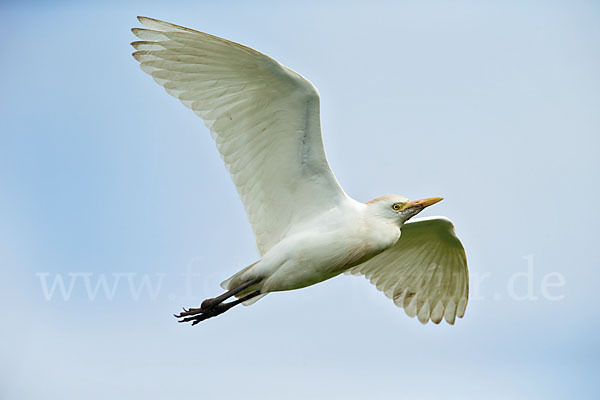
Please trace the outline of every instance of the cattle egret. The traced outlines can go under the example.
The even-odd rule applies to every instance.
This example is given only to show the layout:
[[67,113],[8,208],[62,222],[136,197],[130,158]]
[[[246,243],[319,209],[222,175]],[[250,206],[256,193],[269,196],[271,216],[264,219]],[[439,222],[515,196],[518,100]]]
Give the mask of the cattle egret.
[[[182,322],[196,323],[220,314],[241,303],[249,305],[271,292],[292,290],[312,285],[343,273],[363,275],[411,317],[417,316],[424,325],[430,320],[437,324],[443,319],[452,324],[464,315],[468,297],[468,272],[465,252],[450,220],[443,217],[419,218],[407,221],[425,208],[442,200],[438,197],[409,201],[405,196],[393,195],[380,197],[366,203],[355,201],[343,191],[329,167],[323,146],[320,125],[319,95],[315,87],[305,78],[266,55],[240,44],[204,33],[151,18],[137,17],[144,27],[131,29],[140,40],[133,42],[133,57],[140,62],[141,69],[204,120],[232,177],[253,229],[260,255],[258,260],[235,274],[220,285],[227,291],[220,296],[205,300],[199,308],[186,309],[176,316]],[[236,300],[224,302],[235,295]]]

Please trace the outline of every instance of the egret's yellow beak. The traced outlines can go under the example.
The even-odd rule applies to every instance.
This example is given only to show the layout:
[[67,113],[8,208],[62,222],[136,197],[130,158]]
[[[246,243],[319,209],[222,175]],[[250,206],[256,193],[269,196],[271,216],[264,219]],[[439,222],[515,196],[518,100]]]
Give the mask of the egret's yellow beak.
[[416,208],[423,209],[436,203],[437,203],[444,199],[440,197],[431,197],[433,198],[429,198],[418,200],[410,201],[406,203],[402,209]]

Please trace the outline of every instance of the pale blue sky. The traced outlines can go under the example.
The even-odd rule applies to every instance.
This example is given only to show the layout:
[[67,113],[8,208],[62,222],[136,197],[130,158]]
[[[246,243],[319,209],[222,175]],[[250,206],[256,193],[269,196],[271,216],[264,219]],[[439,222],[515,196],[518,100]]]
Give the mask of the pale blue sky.
[[[3,85],[0,144],[0,294],[0,398],[9,399],[199,398],[294,399],[317,398],[522,399],[597,398],[600,353],[597,293],[600,159],[600,6],[594,1],[417,2],[357,3],[179,2],[66,2],[2,2],[1,48]],[[361,202],[391,192],[414,198],[440,195],[446,199],[423,215],[445,215],[452,219],[467,251],[472,277],[471,300],[464,319],[451,326],[423,325],[409,318],[363,278],[342,276],[304,290],[270,295],[250,308],[240,308],[195,328],[178,325],[170,314],[220,292],[217,283],[257,258],[253,237],[235,190],[202,122],[143,73],[130,55],[136,14],[156,17],[241,42],[268,54],[310,79],[320,91],[324,140],[330,164],[346,192]],[[57,290],[47,300],[42,283],[50,285],[57,276],[74,285],[67,300]],[[84,284],[87,278],[93,288],[101,275],[116,287],[109,299],[102,289],[91,300]],[[128,285],[138,287],[145,273],[158,292],[153,297],[144,288],[136,301]],[[531,260],[533,299],[518,300],[529,290],[524,275]],[[543,279],[556,283],[561,275],[565,284],[542,291]],[[187,290],[183,274],[188,270],[196,275]]]

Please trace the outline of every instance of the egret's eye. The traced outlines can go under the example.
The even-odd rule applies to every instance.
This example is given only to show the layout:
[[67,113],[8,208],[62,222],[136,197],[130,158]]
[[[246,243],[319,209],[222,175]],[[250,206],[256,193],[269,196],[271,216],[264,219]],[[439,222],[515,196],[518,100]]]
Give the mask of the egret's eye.
[[395,203],[392,205],[392,209],[396,211],[400,211],[402,209],[403,203]]

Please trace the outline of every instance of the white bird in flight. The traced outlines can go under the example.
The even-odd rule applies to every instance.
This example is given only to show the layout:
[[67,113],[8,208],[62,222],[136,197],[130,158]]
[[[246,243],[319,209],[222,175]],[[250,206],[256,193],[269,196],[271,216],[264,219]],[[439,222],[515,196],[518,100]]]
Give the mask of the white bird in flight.
[[[440,217],[410,219],[427,207],[442,200],[438,197],[412,201],[400,195],[388,195],[363,203],[350,198],[339,185],[328,164],[322,141],[320,125],[319,95],[315,87],[302,76],[262,53],[237,43],[152,18],[137,17],[146,28],[132,28],[133,33],[141,40],[132,43],[141,68],[169,93],[195,112],[208,127],[241,198],[253,229],[261,258],[222,283],[225,294],[204,301],[199,308],[186,309],[176,316],[183,322],[197,323],[220,314],[241,303],[249,305],[271,292],[291,290],[306,287],[345,273],[364,276],[411,317],[417,316],[424,325],[430,320],[437,324],[443,319],[452,324],[464,315],[468,297],[468,272],[465,252],[450,220]],[[235,295],[236,301],[224,302]]]

